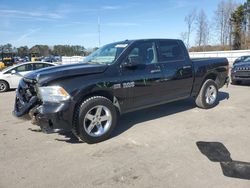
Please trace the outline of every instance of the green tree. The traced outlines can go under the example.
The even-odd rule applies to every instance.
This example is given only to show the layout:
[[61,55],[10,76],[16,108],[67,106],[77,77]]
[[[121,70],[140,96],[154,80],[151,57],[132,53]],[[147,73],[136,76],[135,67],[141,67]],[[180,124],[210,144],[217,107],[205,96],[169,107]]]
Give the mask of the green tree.
[[29,48],[26,46],[22,46],[18,48],[17,49],[17,55],[21,57],[23,57],[29,55]]
[[8,43],[9,44],[2,45],[0,46],[1,50],[1,52],[6,53],[12,52],[13,50],[13,49],[12,45]]
[[37,45],[33,46],[32,48],[30,48],[29,52],[32,54],[37,54],[39,56],[47,56],[51,54],[51,52],[50,48],[46,45]]
[[233,49],[236,50],[240,50],[241,48],[242,42],[242,38],[244,18],[245,12],[244,5],[240,5],[232,14],[231,19],[233,30],[232,35],[233,33]]
[[77,45],[72,46],[68,45],[55,45],[52,52],[53,55],[68,56],[73,56],[75,55],[79,56],[84,55],[85,52],[85,48],[83,46]]

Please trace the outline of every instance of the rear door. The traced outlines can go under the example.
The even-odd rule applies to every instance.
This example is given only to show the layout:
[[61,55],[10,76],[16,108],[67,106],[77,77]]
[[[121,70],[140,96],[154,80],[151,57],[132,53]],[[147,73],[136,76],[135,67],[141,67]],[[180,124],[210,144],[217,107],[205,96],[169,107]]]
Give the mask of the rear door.
[[162,71],[164,75],[164,79],[162,82],[162,95],[164,95],[165,99],[168,100],[172,100],[176,99],[189,97],[192,89],[193,79],[193,70],[192,63],[189,59],[187,60],[186,61],[187,57],[185,57],[185,53],[183,49],[184,45],[183,46],[176,40],[159,40],[157,44],[157,46],[159,57],[159,62],[161,65]]

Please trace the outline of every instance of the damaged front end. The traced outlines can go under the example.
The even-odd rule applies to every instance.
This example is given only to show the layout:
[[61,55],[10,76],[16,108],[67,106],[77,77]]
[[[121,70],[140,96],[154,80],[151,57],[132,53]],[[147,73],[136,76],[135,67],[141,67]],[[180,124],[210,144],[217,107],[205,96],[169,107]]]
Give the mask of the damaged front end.
[[28,113],[29,113],[30,109],[31,109],[40,103],[37,95],[37,90],[35,85],[36,83],[36,81],[24,78],[20,80],[20,82],[18,87],[16,91],[16,97],[15,101],[14,110],[13,112],[16,117],[21,117]]
[[[50,133],[57,129],[70,130],[72,129],[72,119],[71,114],[72,109],[70,108],[70,104],[69,100],[60,101],[54,102],[44,101],[41,96],[41,90],[37,86],[37,82],[34,80],[23,78],[20,82],[17,90],[16,91],[16,96],[14,109],[13,114],[17,117],[22,117],[28,114],[31,119],[32,124],[40,126],[41,130],[46,133]],[[50,92],[47,96],[51,96]]]

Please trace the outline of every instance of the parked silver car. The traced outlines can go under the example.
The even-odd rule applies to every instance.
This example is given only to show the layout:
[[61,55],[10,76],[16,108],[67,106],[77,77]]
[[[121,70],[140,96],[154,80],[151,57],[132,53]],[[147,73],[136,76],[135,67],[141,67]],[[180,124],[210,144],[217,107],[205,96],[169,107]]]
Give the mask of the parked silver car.
[[9,67],[8,67],[4,69],[0,72],[0,92],[4,92],[9,90],[10,89],[14,89],[18,87],[18,84],[21,78],[26,74],[39,69],[48,67],[55,66],[56,64],[44,62],[30,62],[26,63],[23,63]]

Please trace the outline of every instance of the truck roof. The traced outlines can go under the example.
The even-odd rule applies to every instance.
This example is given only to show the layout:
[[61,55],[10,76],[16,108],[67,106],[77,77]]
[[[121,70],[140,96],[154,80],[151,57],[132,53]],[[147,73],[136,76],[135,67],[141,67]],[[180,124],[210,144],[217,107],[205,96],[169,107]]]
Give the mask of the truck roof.
[[179,39],[168,39],[164,38],[166,39],[162,38],[151,38],[147,39],[134,39],[128,40],[128,39],[123,41],[119,41],[116,43],[126,43],[124,42],[130,43],[140,41],[157,41],[161,40],[176,41],[182,41]]

